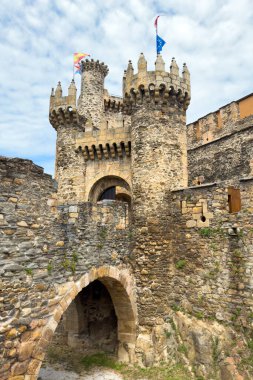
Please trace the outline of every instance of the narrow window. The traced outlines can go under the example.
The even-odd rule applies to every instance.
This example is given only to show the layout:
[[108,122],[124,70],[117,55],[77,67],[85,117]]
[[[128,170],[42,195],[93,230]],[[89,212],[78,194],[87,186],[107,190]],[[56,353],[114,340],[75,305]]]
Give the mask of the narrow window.
[[229,187],[228,190],[228,196],[229,212],[232,213],[239,212],[241,209],[241,201],[240,190],[232,187]]

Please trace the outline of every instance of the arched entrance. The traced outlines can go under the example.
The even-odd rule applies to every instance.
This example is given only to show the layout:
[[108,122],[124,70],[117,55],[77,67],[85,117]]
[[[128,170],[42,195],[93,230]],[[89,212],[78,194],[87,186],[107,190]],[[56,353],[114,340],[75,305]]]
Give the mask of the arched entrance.
[[81,351],[83,355],[95,352],[106,352],[112,354],[117,353],[117,318],[112,300],[110,294],[105,286],[101,281],[95,280],[82,290],[71,303],[63,315],[54,335],[52,345],[59,347],[63,347],[67,346]]
[[95,183],[92,187],[90,191],[88,201],[95,203],[99,201],[106,200],[116,200],[125,202],[131,205],[131,190],[129,184],[123,179],[119,177],[115,176],[106,176],[101,178],[97,181]]
[[[117,355],[120,361],[127,362],[135,362],[136,324],[136,306],[134,288],[134,281],[132,276],[127,269],[120,270],[114,267],[101,267],[99,268],[94,268],[89,272],[84,275],[76,282],[71,282],[66,284],[58,285],[58,293],[61,294],[60,301],[54,309],[53,314],[47,322],[42,331],[39,340],[36,336],[36,342],[30,340],[30,346],[35,345],[30,357],[29,364],[25,373],[25,379],[30,380],[35,380],[37,377],[48,346],[58,325],[62,319],[63,314],[82,291],[97,280],[105,287],[110,296],[113,305],[116,318],[116,324],[117,346]],[[112,322],[112,335],[115,327]]]

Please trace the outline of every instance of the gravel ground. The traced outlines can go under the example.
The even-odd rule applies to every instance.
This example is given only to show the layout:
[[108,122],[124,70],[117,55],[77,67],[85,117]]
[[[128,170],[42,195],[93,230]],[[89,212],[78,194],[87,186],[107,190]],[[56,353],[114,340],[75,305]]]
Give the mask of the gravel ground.
[[41,368],[38,380],[122,380],[123,378],[112,370],[106,369],[95,368],[84,374],[80,374],[80,375],[70,371],[62,370],[57,370],[50,366],[45,367],[47,368]]

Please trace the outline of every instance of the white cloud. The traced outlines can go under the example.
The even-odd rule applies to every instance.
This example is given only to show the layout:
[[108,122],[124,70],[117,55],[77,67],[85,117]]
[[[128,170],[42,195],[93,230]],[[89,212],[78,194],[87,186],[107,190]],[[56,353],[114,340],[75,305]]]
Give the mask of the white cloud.
[[1,114],[0,131],[0,153],[2,154],[33,159],[38,164],[45,165],[47,171],[53,172],[53,165],[55,146],[55,133],[48,121],[48,109],[50,90],[61,79],[65,93],[72,77],[72,54],[76,51],[85,51],[109,65],[110,72],[106,80],[106,86],[112,94],[120,94],[123,71],[131,58],[136,68],[139,53],[143,51],[148,61],[148,68],[153,70],[155,58],[155,32],[153,24],[156,14],[163,14],[159,22],[159,33],[167,43],[162,51],[168,70],[171,58],[175,56],[180,67],[186,61],[191,73],[192,83],[192,101],[188,111],[188,120],[191,121],[231,101],[252,92],[253,30],[253,9],[250,0],[203,0],[199,1],[187,0],[144,0],[130,0],[126,2],[122,0],[108,0],[103,4],[98,0],[93,1],[73,0],[18,0],[12,1],[2,0],[0,12],[1,31],[0,42],[0,110]]

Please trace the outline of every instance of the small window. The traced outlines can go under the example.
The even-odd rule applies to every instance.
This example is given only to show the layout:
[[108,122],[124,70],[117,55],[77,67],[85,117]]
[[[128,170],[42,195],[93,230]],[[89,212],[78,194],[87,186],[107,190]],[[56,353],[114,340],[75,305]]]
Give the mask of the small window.
[[241,201],[240,190],[232,187],[229,187],[228,190],[228,196],[229,212],[232,213],[239,212],[241,209]]
[[101,195],[99,199],[99,201],[106,200],[115,200],[116,194],[116,187],[114,186],[112,187],[111,187],[105,190]]

